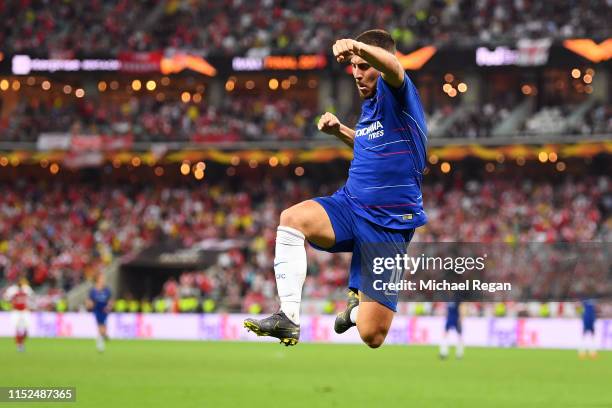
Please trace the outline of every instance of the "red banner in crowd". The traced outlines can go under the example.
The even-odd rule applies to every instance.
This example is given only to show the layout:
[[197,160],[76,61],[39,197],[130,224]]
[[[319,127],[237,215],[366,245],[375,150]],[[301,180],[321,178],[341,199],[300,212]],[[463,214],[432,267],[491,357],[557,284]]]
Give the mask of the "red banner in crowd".
[[118,58],[121,63],[121,71],[129,73],[156,73],[160,72],[161,61],[163,56],[162,52],[120,52]]
[[37,150],[41,151],[64,150],[69,150],[76,153],[86,152],[129,150],[133,147],[134,141],[133,135],[129,134],[125,135],[73,135],[58,133],[44,133],[39,136],[37,143]]
[[103,141],[102,136],[96,135],[72,135],[71,151],[76,152],[96,151],[100,151],[103,145]]
[[127,150],[131,149],[133,145],[133,135],[102,135],[102,150],[106,151]]
[[240,135],[233,133],[216,133],[212,134],[204,134],[206,135],[199,134],[195,134],[191,136],[191,141],[198,143],[216,143],[231,142],[235,142],[240,140]]

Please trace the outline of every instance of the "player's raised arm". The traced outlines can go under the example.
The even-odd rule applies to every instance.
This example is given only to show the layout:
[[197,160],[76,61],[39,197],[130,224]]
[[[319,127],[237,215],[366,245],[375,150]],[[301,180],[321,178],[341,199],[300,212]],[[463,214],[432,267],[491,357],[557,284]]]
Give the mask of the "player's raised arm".
[[326,112],[320,117],[317,128],[318,127],[319,131],[335,136],[350,147],[353,148],[354,144],[354,139],[355,131],[347,126],[342,124],[336,116],[329,112]]
[[333,47],[334,55],[338,62],[350,62],[353,55],[360,57],[377,70],[381,72],[383,79],[390,85],[396,88],[400,88],[404,80],[404,70],[401,64],[395,55],[380,47],[366,44],[362,42],[351,39],[341,39],[336,41]]

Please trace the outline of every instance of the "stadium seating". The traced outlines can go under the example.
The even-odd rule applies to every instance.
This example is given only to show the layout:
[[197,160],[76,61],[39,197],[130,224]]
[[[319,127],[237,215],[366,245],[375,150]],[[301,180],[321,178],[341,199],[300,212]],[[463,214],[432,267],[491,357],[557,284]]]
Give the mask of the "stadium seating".
[[[265,196],[258,193],[260,186],[244,184],[240,193],[234,193],[224,181],[205,188],[177,187],[151,187],[110,184],[95,188],[79,182],[68,187],[57,184],[21,184],[5,188],[0,204],[0,281],[12,282],[25,272],[36,288],[51,289],[52,295],[91,277],[119,256],[134,253],[166,237],[182,239],[187,246],[207,238],[243,237],[251,242],[247,249],[230,251],[219,263],[206,270],[185,273],[174,290],[178,295],[210,298],[221,305],[246,310],[252,299],[262,297],[267,308],[274,303],[275,295],[272,268],[275,228],[281,210],[292,203],[317,195],[316,191],[331,191],[337,183],[328,180],[304,179],[299,188],[290,181],[269,185]],[[568,177],[561,184],[526,179],[519,183],[491,176],[486,181],[466,180],[449,188],[441,183],[427,183],[423,191],[430,222],[416,233],[416,242],[570,242],[609,241],[612,237],[610,187],[608,178],[583,177],[574,180]],[[304,290],[305,299],[326,299],[344,290],[349,259],[345,254],[329,254],[309,249],[309,273]]]
[[[293,99],[242,95],[233,95],[224,100],[221,106],[175,101],[157,102],[153,96],[130,97],[118,102],[112,98],[93,97],[83,100],[65,99],[60,101],[44,99],[23,99],[0,124],[0,141],[35,142],[40,134],[52,132],[79,134],[133,135],[135,141],[150,142],[185,141],[210,142],[297,140],[310,140],[317,134],[315,119],[319,113],[314,106],[303,106]],[[480,107],[446,107],[436,110],[429,118],[431,136],[450,138],[489,138],[493,136],[495,127],[502,125],[516,106],[489,102]],[[546,107],[530,115],[514,134],[560,134],[581,135],[612,133],[612,105],[597,101],[572,127],[566,118],[573,107],[566,105]],[[355,116],[348,115],[345,119],[348,123],[357,120]],[[332,140],[327,135],[322,140]]]
[[348,36],[372,27],[388,27],[402,49],[434,42],[454,42],[471,43],[478,41],[498,42],[523,38],[610,37],[611,29],[606,14],[596,12],[610,6],[603,0],[558,3],[518,1],[501,3],[492,0],[476,1],[459,0],[455,1],[422,0],[417,2],[393,1],[367,1],[356,3],[345,0],[278,3],[270,0],[242,2],[208,1],[204,9],[197,2],[174,0],[147,0],[135,4],[122,0],[92,2],[90,6],[78,1],[40,1],[1,2],[0,15],[6,28],[0,34],[0,43],[9,45],[11,51],[36,51],[44,49],[54,52],[89,53],[154,50],[178,48],[199,50],[208,55],[266,55],[272,53],[317,53],[326,48],[336,38]]
[[129,97],[119,103],[113,98],[89,98],[83,101],[65,100],[23,100],[10,114],[9,119],[0,122],[0,141],[24,141],[35,142],[41,133],[53,132],[79,134],[133,135],[136,141],[194,141],[279,140],[295,140],[308,138],[314,133],[313,110],[287,99],[271,99],[248,97],[229,97],[220,108],[197,104],[187,104],[180,101],[157,102],[154,97]]

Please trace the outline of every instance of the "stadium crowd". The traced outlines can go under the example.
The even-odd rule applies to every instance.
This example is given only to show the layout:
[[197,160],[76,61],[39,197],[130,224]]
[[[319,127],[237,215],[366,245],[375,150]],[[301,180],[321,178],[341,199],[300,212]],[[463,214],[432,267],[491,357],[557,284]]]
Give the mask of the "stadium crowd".
[[[75,183],[64,185],[43,182],[36,184],[21,182],[4,186],[0,202],[0,282],[10,283],[25,275],[43,295],[47,304],[85,279],[90,279],[119,257],[136,253],[152,244],[174,239],[189,247],[205,239],[246,239],[247,245],[223,253],[214,265],[206,269],[183,274],[177,282],[168,281],[161,297],[172,299],[183,296],[212,300],[230,310],[248,310],[254,302],[270,310],[275,301],[275,285],[272,265],[276,227],[280,212],[289,205],[317,195],[331,194],[339,182],[303,178],[298,181],[265,179],[262,183],[243,183],[237,191],[223,182],[195,188],[186,186],[168,187]],[[538,243],[610,241],[612,237],[612,191],[609,177],[566,178],[561,184],[525,179],[520,181],[491,176],[485,181],[457,179],[451,187],[440,182],[425,184],[423,193],[430,223],[417,231],[414,242],[477,242],[483,245],[495,243]],[[341,295],[345,287],[349,256],[345,254],[330,254],[309,249],[309,272],[304,289],[304,298],[323,299]]]
[[103,53],[125,51],[147,51],[174,48],[198,50],[207,55],[266,55],[272,53],[323,53],[335,38],[352,36],[371,27],[388,27],[402,50],[416,45],[457,41],[501,41],[528,37],[541,38],[545,37],[562,38],[572,37],[605,38],[612,32],[609,24],[610,2],[605,0],[577,0],[565,2],[470,0],[421,0],[417,1],[395,0],[353,2],[346,0],[323,1],[315,0],[286,2],[277,0],[235,1],[219,0],[207,1],[205,8],[200,1],[178,0],[148,0],[135,3],[121,0],[81,2],[72,0],[60,1],[25,0],[0,2],[0,14],[5,28],[0,33],[0,43],[6,44],[15,52],[47,50],[53,53]]
[[570,129],[570,133],[574,133],[586,135],[593,134],[608,134],[612,133],[612,105],[599,102],[595,104],[585,115],[583,120],[578,124],[574,125],[572,129]]
[[[295,140],[308,140],[317,134],[316,121],[319,110],[314,106],[305,105],[295,98],[276,98],[272,95],[233,95],[225,97],[218,108],[205,103],[185,103],[179,100],[158,100],[152,95],[116,99],[107,97],[90,97],[78,100],[57,98],[24,98],[11,112],[0,119],[0,141],[35,142],[40,134],[52,132],[79,135],[132,135],[135,141],[146,142],[194,141],[201,142],[213,142]],[[576,125],[566,125],[566,119],[573,107],[563,105],[544,108],[527,117],[520,131],[525,134],[558,132],[575,135],[603,134],[612,132],[612,105],[598,101]],[[428,116],[433,136],[453,138],[476,138],[491,137],[494,128],[508,118],[515,105],[497,102],[484,102],[480,108],[469,107],[441,134],[435,133],[435,121],[452,115],[458,107],[445,106]],[[357,122],[359,115],[355,111],[342,118],[348,123]]]
[[468,109],[464,115],[461,115],[443,135],[444,137],[455,138],[474,138],[491,137],[493,128],[502,122],[510,113],[511,107],[506,106],[493,103],[486,103],[481,108],[475,109]]
[[289,98],[239,97],[227,97],[218,109],[207,104],[185,103],[178,101],[159,101],[150,95],[119,100],[111,98],[88,98],[74,102],[60,98],[23,100],[14,111],[0,122],[0,141],[24,141],[35,142],[41,133],[55,132],[82,135],[132,135],[134,140],[143,142],[194,141],[277,140],[295,140],[311,136],[314,131],[312,110]]
[[582,117],[582,119],[573,123],[568,119],[575,110],[575,106],[569,105],[564,105],[546,106],[529,117],[523,125],[522,133],[528,134],[553,134],[557,133],[576,134],[587,136],[597,134],[606,134],[612,132],[612,105],[607,104],[600,102],[593,104]]

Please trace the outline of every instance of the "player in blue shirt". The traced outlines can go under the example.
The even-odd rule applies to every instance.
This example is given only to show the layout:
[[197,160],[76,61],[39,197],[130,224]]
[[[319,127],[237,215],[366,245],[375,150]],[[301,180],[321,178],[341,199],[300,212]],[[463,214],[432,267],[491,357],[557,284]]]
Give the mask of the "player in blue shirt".
[[596,358],[597,354],[595,340],[596,303],[594,299],[584,299],[581,301],[582,313],[583,331],[582,346],[579,350],[579,356],[584,359],[588,353],[591,358]]
[[449,353],[448,337],[451,330],[455,331],[457,337],[456,352],[456,358],[462,358],[464,352],[462,335],[461,314],[460,307],[461,309],[461,301],[453,301],[446,304],[446,319],[445,328],[440,347],[440,356],[443,360],[448,357]]
[[333,52],[338,62],[351,64],[353,77],[362,102],[361,116],[354,129],[342,124],[336,116],[326,111],[319,120],[318,127],[320,131],[335,136],[352,148],[354,154],[346,184],[331,196],[304,201],[282,212],[277,233],[274,267],[281,306],[279,312],[263,320],[245,319],[245,326],[257,334],[279,338],[286,345],[295,345],[299,338],[299,317],[302,287],[306,273],[305,239],[318,249],[330,252],[353,252],[349,280],[350,293],[347,308],[336,318],[335,331],[341,333],[356,325],[363,341],[373,349],[382,345],[391,324],[396,307],[398,293],[381,284],[397,281],[404,272],[399,268],[388,268],[378,275],[373,268],[375,259],[404,254],[416,228],[427,223],[421,192],[422,173],[426,165],[427,131],[424,114],[416,88],[407,75],[395,54],[395,44],[391,36],[383,30],[368,30],[354,39],[342,39],[335,42]]
[[88,309],[92,311],[95,317],[98,329],[98,335],[96,341],[96,345],[99,352],[103,352],[105,349],[105,340],[109,339],[107,334],[106,321],[112,307],[111,296],[111,289],[105,285],[105,278],[103,274],[99,274],[96,280],[95,286],[90,290],[87,302]]

